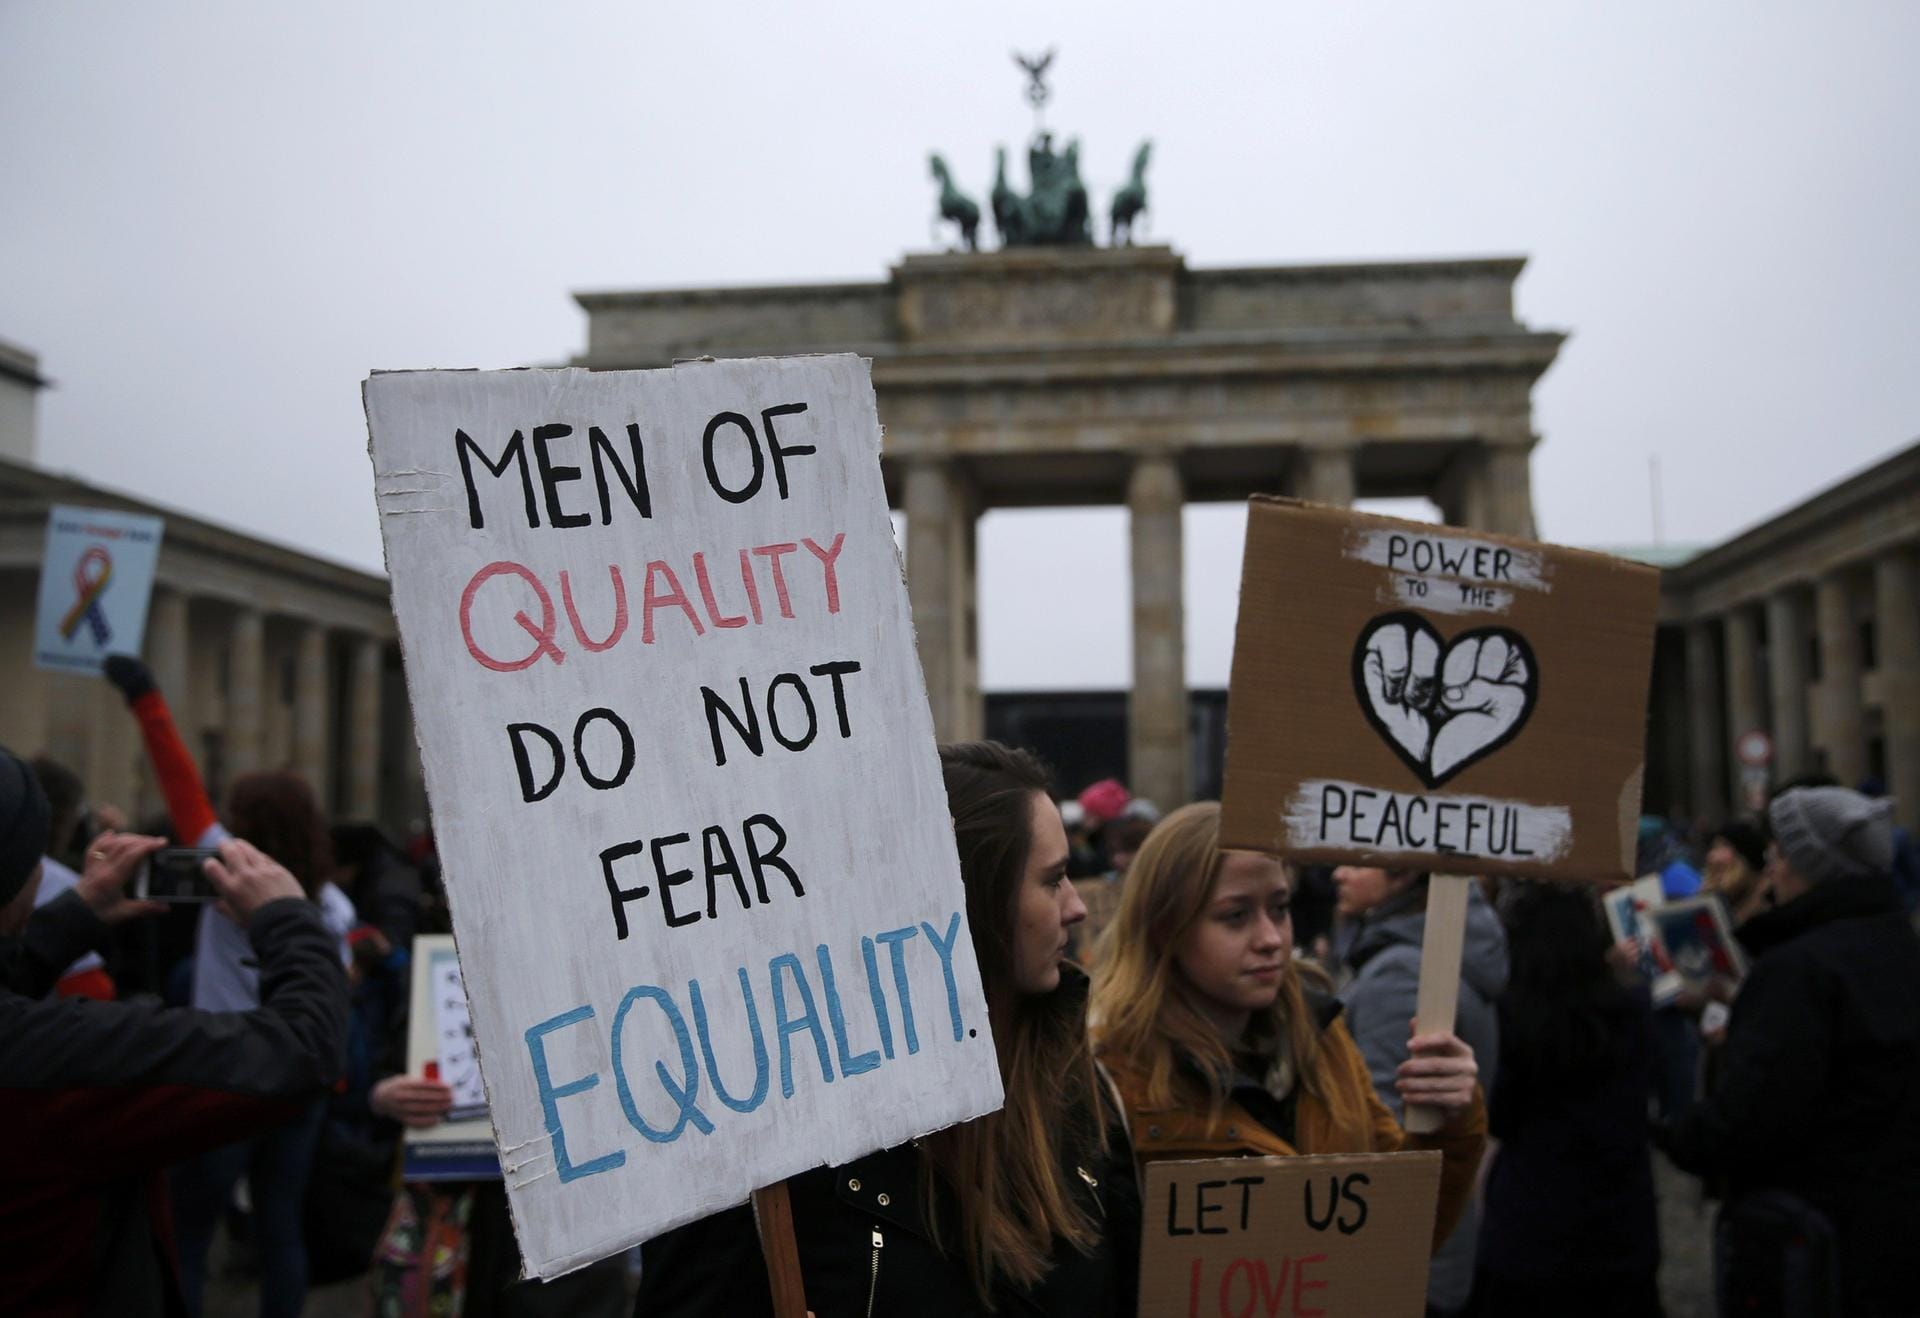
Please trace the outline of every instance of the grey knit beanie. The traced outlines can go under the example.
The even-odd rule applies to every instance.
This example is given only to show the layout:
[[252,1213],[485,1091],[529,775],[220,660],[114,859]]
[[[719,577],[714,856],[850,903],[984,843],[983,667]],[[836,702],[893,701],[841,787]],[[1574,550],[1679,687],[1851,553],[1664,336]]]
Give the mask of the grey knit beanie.
[[1891,871],[1893,855],[1890,801],[1873,799],[1846,788],[1832,786],[1795,788],[1774,799],[1768,812],[1776,842],[1797,873],[1810,882],[1857,875],[1885,875]]
[[28,764],[0,746],[0,907],[10,902],[25,884],[40,863],[47,844],[51,822],[49,803],[40,783]]

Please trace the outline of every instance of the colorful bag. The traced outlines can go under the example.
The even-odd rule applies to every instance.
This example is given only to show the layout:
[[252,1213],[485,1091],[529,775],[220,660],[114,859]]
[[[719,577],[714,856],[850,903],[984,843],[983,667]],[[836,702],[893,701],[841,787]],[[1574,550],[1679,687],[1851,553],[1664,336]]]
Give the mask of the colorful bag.
[[372,1318],[458,1318],[464,1307],[469,1267],[470,1227],[475,1189],[469,1185],[409,1184],[396,1191],[386,1225],[374,1253],[370,1278]]

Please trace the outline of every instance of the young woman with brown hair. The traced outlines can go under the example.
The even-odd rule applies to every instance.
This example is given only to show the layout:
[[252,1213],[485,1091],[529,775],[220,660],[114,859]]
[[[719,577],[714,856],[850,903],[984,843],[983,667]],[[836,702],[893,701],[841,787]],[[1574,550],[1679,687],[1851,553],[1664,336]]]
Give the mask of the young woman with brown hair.
[[1434,1136],[1408,1135],[1376,1095],[1366,1064],[1331,999],[1304,985],[1292,959],[1291,876],[1272,856],[1220,849],[1218,803],[1197,803],[1174,812],[1157,826],[1135,859],[1119,911],[1102,947],[1093,1005],[1098,1058],[1109,1068],[1126,1102],[1136,1154],[1141,1159],[1384,1152],[1437,1148],[1444,1157],[1434,1243],[1444,1241],[1467,1201],[1485,1140],[1486,1120],[1471,1050],[1451,1033],[1415,1036],[1397,1084],[1406,1102],[1440,1107],[1446,1123]]
[[[1066,875],[1068,844],[1044,768],[1028,754],[990,741],[940,748],[975,950],[984,986],[1006,1099],[1001,1111],[837,1168],[822,1168],[788,1180],[809,1307],[822,1315],[1132,1314],[1136,1287],[1139,1203],[1124,1123],[1092,1060],[1086,1029],[1087,979],[1063,957],[1070,928],[1086,914]],[[742,1205],[646,1243],[636,1318],[769,1314],[767,1278],[749,1211]]]

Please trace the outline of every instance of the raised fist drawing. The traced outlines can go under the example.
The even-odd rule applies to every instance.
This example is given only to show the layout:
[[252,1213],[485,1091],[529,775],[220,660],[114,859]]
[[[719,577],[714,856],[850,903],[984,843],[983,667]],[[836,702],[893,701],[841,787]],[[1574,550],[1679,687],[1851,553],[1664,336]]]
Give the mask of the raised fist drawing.
[[1429,758],[1430,770],[1435,778],[1449,777],[1455,768],[1477,752],[1498,743],[1529,711],[1531,700],[1529,659],[1507,635],[1495,633],[1458,638],[1446,653],[1441,675],[1440,704],[1446,715],[1435,736]]
[[1355,682],[1365,715],[1400,757],[1432,788],[1513,738],[1529,716],[1537,695],[1537,673],[1530,646],[1518,633],[1504,628],[1478,628],[1445,643],[1427,619],[1409,611],[1375,617],[1362,632],[1355,650]]
[[1416,761],[1428,760],[1433,734],[1430,712],[1433,706],[1440,651],[1438,639],[1429,629],[1420,629],[1403,622],[1386,622],[1367,634],[1364,645],[1363,676],[1367,698],[1380,726]]

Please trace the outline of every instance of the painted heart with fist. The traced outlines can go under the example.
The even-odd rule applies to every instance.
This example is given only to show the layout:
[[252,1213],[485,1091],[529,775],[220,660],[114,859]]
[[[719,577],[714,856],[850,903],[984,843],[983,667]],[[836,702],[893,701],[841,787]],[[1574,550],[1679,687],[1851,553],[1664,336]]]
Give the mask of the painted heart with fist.
[[1361,632],[1353,654],[1354,685],[1363,712],[1377,732],[1430,789],[1436,787],[1513,739],[1523,728],[1538,698],[1538,669],[1530,646],[1521,634],[1500,626],[1474,629],[1446,641],[1422,615],[1403,611],[1374,617]]

